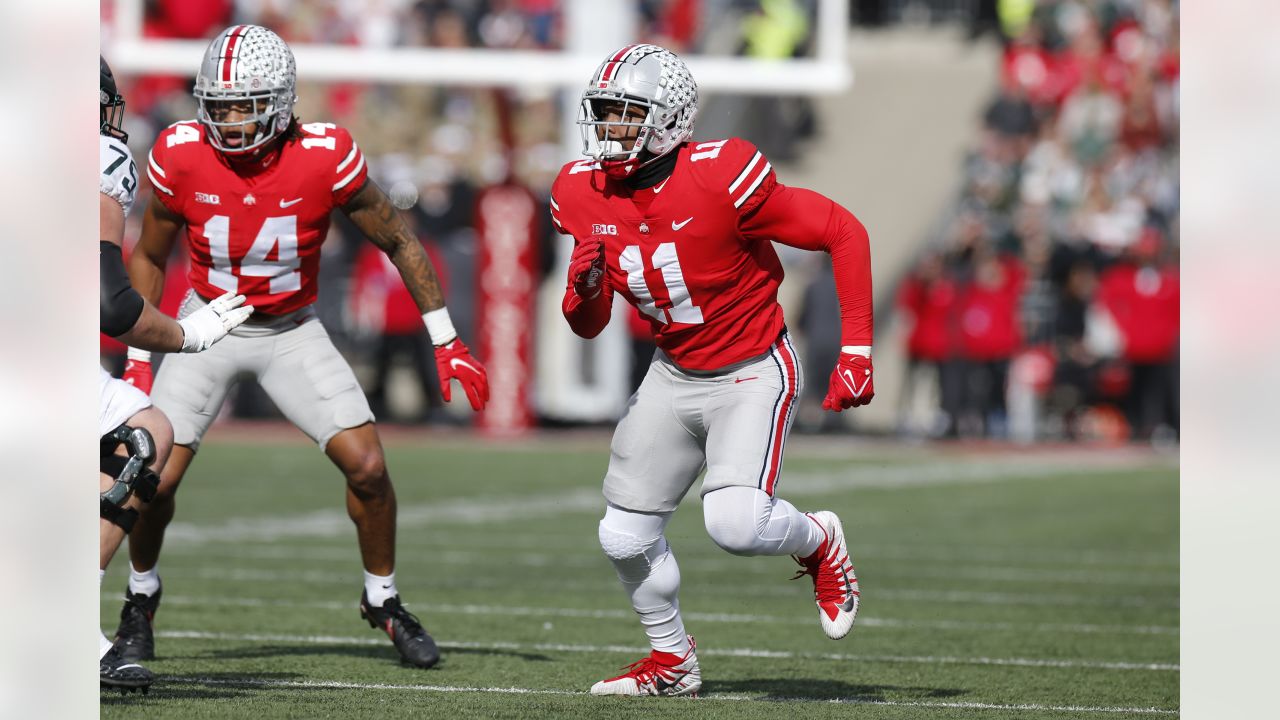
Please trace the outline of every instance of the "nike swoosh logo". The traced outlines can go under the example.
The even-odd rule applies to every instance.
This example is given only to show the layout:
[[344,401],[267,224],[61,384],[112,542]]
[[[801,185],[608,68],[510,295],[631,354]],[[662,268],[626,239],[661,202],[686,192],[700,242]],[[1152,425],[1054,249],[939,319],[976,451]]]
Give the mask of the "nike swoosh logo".
[[279,205],[281,209],[287,208],[302,201],[303,198],[300,197],[291,201],[280,200]]
[[693,219],[693,217],[690,217],[685,220],[678,223],[674,221],[672,223],[672,227],[673,231],[679,231]]
[[838,375],[852,394],[854,398],[860,398],[870,381],[870,375],[869,372],[861,387],[857,387],[854,377],[851,371],[847,369],[842,369]]
[[754,377],[742,378],[735,378],[735,384],[747,381],[758,379],[758,376],[752,376]]
[[383,590],[384,589],[390,589],[391,587],[391,585],[385,585],[385,584],[381,586]]
[[459,366],[467,368],[474,372],[478,372],[477,368],[465,361],[453,357],[449,362],[451,368],[456,370]]
[[667,183],[671,179],[669,177],[665,180],[659,184],[654,187],[654,193],[655,195],[661,192]]

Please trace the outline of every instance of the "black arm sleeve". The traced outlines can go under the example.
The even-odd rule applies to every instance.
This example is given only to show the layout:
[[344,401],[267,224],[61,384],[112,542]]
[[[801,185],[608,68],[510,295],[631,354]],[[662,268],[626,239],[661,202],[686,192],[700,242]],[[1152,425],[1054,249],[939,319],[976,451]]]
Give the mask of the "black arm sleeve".
[[131,285],[123,263],[121,247],[115,244],[107,241],[100,241],[100,330],[111,337],[116,337],[130,330],[138,320],[144,308],[144,300]]

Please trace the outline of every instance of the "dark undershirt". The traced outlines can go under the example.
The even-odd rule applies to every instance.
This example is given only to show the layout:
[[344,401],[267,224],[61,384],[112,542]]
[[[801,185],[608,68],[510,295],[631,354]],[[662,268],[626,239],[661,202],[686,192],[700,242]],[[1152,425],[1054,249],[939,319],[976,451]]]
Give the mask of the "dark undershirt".
[[678,146],[670,152],[648,165],[642,167],[622,182],[632,191],[632,200],[643,213],[647,213],[648,208],[657,193],[649,190],[671,176],[674,170],[679,154]]

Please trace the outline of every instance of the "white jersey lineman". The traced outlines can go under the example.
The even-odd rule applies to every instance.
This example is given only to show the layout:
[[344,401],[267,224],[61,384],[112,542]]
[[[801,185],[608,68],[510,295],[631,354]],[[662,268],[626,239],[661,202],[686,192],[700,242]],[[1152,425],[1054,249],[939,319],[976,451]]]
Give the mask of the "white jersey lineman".
[[[127,217],[135,200],[137,181],[137,169],[128,147],[118,139],[99,134],[100,142],[100,193],[118,201]],[[99,436],[107,434],[136,414],[150,407],[151,402],[147,395],[133,386],[113,377],[100,367],[100,397]]]

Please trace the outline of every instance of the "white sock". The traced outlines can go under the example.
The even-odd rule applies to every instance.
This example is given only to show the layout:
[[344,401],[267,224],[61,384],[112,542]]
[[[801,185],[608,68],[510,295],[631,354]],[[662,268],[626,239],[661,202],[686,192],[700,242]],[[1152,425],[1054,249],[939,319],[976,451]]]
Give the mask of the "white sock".
[[158,564],[147,571],[140,572],[130,565],[130,575],[128,583],[129,591],[135,594],[154,595],[160,588],[160,580],[158,574]]
[[375,575],[365,570],[364,575],[365,590],[370,605],[374,607],[381,607],[387,599],[399,595],[395,583],[395,571],[386,576]]
[[796,548],[791,554],[801,558],[809,557],[818,551],[827,538],[826,533],[820,524],[810,516],[797,510],[785,501],[778,499],[775,504],[775,513],[777,513],[777,505],[785,503],[790,509],[792,532],[797,538],[804,538],[803,541],[798,542]]
[[688,638],[679,608],[678,594],[680,583],[680,575],[676,559],[664,540],[660,540],[666,552],[656,560],[645,578],[638,583],[619,576],[654,650],[684,656],[690,649]]

